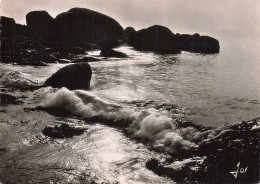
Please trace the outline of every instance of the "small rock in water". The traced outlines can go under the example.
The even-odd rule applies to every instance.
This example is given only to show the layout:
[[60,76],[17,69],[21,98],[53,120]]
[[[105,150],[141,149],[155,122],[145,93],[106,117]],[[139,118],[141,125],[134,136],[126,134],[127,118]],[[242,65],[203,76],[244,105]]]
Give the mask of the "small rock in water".
[[50,127],[46,126],[43,130],[42,133],[46,136],[53,138],[59,138],[63,139],[64,138],[68,138],[72,137],[76,135],[80,135],[84,133],[85,129],[83,128],[76,128],[71,126],[67,124],[63,124],[60,126]]
[[6,94],[2,94],[4,93],[0,94],[0,105],[5,105],[9,104],[18,105],[23,103],[22,101],[18,101],[17,98],[17,97]]
[[126,58],[128,57],[127,54],[117,51],[113,50],[109,48],[105,48],[101,49],[100,55],[104,57],[115,57],[122,58]]

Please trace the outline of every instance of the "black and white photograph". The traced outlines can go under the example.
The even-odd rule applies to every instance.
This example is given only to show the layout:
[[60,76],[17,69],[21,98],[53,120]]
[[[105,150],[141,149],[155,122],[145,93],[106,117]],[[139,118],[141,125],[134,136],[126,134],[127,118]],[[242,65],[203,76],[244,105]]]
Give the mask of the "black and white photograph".
[[0,0],[0,165],[0,184],[169,184],[260,184],[260,0],[60,0]]

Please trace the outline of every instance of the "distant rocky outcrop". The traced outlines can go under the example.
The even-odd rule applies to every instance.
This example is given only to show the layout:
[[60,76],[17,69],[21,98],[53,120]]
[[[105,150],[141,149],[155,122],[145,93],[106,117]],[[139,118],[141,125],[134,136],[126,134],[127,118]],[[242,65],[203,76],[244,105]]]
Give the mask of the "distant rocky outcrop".
[[78,63],[76,64],[68,65],[58,70],[58,71],[45,81],[45,85],[47,86],[51,86],[57,88],[65,87],[71,90],[80,89],[89,89],[90,87],[90,82],[92,74],[92,71],[90,65],[87,63]]
[[58,40],[75,41],[79,42],[96,43],[101,43],[105,39],[115,39],[120,37],[123,32],[123,28],[121,26],[117,21],[110,17],[100,13],[84,8],[73,8],[66,12],[57,15],[54,21],[55,32],[55,36]]
[[154,26],[134,32],[134,29],[129,28],[125,32],[127,42],[135,48],[135,49],[143,51],[151,51],[161,53],[178,53],[181,51],[187,51],[192,52],[209,54],[214,53],[219,53],[220,47],[218,40],[208,36],[201,36],[198,34],[190,35],[186,34],[180,35],[182,34],[174,34],[167,28],[163,26],[158,25],[154,25]]
[[[109,16],[84,8],[73,8],[68,11],[61,13],[54,18],[45,10],[29,12],[26,16],[27,25],[16,24],[14,19],[2,16],[0,20],[1,28],[1,56],[0,58],[2,63],[13,63],[21,65],[25,65],[44,66],[48,63],[55,63],[61,59],[67,59],[73,61],[72,59],[77,57],[78,54],[86,54],[85,51],[94,50],[101,50],[101,56],[106,57],[116,57],[125,58],[127,55],[111,49],[124,44],[132,45],[136,50],[145,51],[150,51],[162,54],[174,54],[186,51],[207,54],[218,53],[220,49],[219,41],[209,36],[201,36],[197,33],[193,35],[183,34],[173,34],[171,30],[164,26],[156,25],[136,31],[133,27],[128,27],[124,30],[118,22]],[[96,60],[88,58],[83,61],[88,62]]]
[[155,25],[148,28],[140,30],[135,32],[134,37],[132,41],[132,46],[138,50],[145,51],[152,51],[162,53],[179,53],[180,51],[179,49],[173,40],[173,34],[170,29],[166,27],[158,25]]
[[208,36],[201,36],[198,34],[189,35],[187,34],[177,34],[174,39],[180,50],[192,52],[201,53],[206,53],[204,54],[211,53],[218,53],[220,49],[220,46],[218,40]]

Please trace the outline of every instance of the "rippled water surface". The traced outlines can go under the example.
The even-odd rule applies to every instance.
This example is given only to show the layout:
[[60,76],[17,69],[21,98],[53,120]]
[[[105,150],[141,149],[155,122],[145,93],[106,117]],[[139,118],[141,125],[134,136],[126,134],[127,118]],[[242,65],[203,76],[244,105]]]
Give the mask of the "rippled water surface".
[[[129,47],[123,47],[116,49],[126,53],[131,57],[125,59],[103,58],[101,62],[90,63],[93,73],[90,91],[77,90],[71,91],[65,88],[57,89],[46,87],[32,91],[25,88],[32,86],[39,86],[50,76],[65,65],[62,64],[52,64],[46,67],[0,65],[0,77],[1,89],[12,95],[19,97],[24,103],[19,106],[13,105],[1,106],[0,152],[2,161],[1,170],[3,181],[25,183],[43,182],[41,183],[59,182],[88,183],[92,181],[114,183],[171,183],[171,180],[157,176],[145,168],[145,162],[152,157],[162,158],[163,154],[156,153],[153,148],[173,152],[178,148],[185,149],[196,147],[197,143],[193,141],[193,136],[198,133],[191,129],[177,130],[173,125],[174,119],[189,120],[201,125],[217,127],[224,124],[255,118],[259,116],[260,108],[260,66],[259,55],[256,51],[257,46],[250,44],[242,44],[232,45],[223,41],[220,54],[206,55],[185,52],[175,55],[161,55],[148,52],[138,52]],[[65,122],[73,125],[88,128],[82,136],[61,140],[52,140],[42,135],[41,131],[46,126],[59,124]],[[69,113],[65,117],[40,111],[25,111],[24,108],[35,107],[39,105],[48,108],[58,108]],[[93,123],[86,121],[91,116],[98,116],[101,121]],[[131,122],[124,130],[122,124]],[[99,52],[89,52],[90,55],[99,55]],[[139,141],[145,138],[148,142]],[[111,119],[113,123],[111,128]]]

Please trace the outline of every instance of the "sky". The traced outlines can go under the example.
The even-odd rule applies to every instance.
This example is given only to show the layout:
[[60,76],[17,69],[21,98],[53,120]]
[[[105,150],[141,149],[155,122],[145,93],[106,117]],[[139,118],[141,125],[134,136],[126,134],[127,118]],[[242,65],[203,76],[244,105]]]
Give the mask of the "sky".
[[79,7],[91,9],[107,15],[115,19],[124,27],[131,26],[138,30],[144,28],[157,24],[165,26],[171,29],[173,33],[187,33],[189,34],[198,33],[215,37],[259,37],[260,35],[260,0],[0,0],[0,9],[1,15],[14,18],[17,23],[26,24],[25,16],[29,12],[35,10],[47,10],[50,15],[54,17],[60,13],[75,7]]

